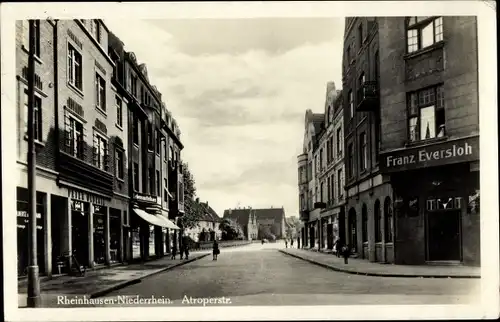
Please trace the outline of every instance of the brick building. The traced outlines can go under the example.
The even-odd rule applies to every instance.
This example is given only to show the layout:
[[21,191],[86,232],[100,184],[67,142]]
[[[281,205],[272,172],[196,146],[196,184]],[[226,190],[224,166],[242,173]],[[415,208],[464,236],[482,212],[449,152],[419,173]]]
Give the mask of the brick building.
[[479,114],[478,91],[477,17],[451,17],[425,17],[377,18],[380,47],[380,74],[382,141],[381,170],[389,175],[394,191],[395,236],[394,255],[396,264],[418,264],[444,261],[475,265],[480,263],[479,190]]
[[244,238],[247,240],[252,240],[257,239],[258,235],[258,230],[257,217],[251,208],[247,208],[229,209],[224,210],[223,219],[227,219],[233,221],[239,225],[243,231]]
[[179,139],[180,131],[162,99],[162,94],[150,83],[145,63],[140,65],[134,53],[125,51],[123,44],[118,37],[109,33],[110,45],[109,50],[116,64],[114,83],[127,103],[128,112],[124,114],[130,129],[127,136],[129,154],[127,158],[129,182],[130,211],[132,215],[127,226],[127,238],[130,238],[129,251],[131,260],[144,260],[154,257],[160,257],[168,253],[174,244],[179,248],[180,237],[178,233],[179,227],[172,222],[183,214],[183,185],[182,166],[180,162],[180,152],[183,146]]
[[392,190],[388,177],[381,175],[379,166],[381,137],[380,106],[379,90],[381,77],[380,73],[379,52],[382,48],[379,39],[386,36],[378,31],[377,18],[373,17],[352,17],[346,19],[345,25],[343,59],[342,68],[344,125],[346,182],[345,180],[347,223],[347,242],[351,247],[356,256],[378,262],[393,262],[394,255],[393,240],[393,220],[391,208],[392,202]]

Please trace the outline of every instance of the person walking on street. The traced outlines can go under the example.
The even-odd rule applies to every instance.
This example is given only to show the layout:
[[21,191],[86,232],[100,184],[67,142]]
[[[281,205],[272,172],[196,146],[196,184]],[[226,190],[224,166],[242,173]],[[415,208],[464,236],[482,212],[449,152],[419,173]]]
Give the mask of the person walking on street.
[[292,248],[293,248],[294,240],[295,239],[291,238],[290,243]]
[[297,237],[297,248],[300,249],[300,237]]
[[342,252],[344,259],[344,264],[348,264],[348,259],[350,255],[350,247],[349,249],[348,245],[343,245],[342,248]]
[[334,246],[336,251],[336,255],[339,259],[342,255],[342,241],[339,239],[337,239]]
[[171,255],[171,259],[175,260],[176,259],[177,249],[175,245],[172,247]]
[[213,260],[217,261],[217,257],[220,252],[219,247],[219,246],[216,240],[214,240],[213,247]]
[[285,247],[288,248],[288,241],[289,240],[285,239]]
[[189,258],[189,247],[186,243],[186,245],[184,245],[185,259],[186,260],[190,259]]

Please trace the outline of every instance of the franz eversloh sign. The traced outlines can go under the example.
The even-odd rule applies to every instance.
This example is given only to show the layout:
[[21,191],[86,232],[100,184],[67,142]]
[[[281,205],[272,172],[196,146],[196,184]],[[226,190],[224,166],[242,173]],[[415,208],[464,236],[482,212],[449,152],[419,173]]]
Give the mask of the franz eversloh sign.
[[459,140],[447,141],[421,147],[411,148],[388,152],[381,155],[381,170],[384,172],[395,172],[442,165],[455,163],[475,161],[479,159],[479,136]]

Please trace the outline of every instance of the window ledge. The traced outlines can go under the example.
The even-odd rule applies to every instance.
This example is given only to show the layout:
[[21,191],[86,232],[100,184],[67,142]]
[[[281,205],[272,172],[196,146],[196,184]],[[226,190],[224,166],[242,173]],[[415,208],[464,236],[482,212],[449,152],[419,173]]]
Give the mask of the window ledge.
[[447,141],[448,139],[447,135],[442,137],[429,139],[405,143],[405,148],[417,147],[425,145],[429,145],[440,142]]
[[[41,141],[35,139],[35,146],[41,147],[45,147],[45,143]],[[28,136],[26,133],[24,136],[24,140],[28,141]]]
[[122,125],[121,127],[119,124],[115,123],[115,125],[119,130],[123,131]]
[[443,48],[445,44],[444,40],[440,41],[427,47],[421,49],[417,51],[405,54],[403,57],[404,60],[409,60],[420,56],[424,54],[435,50],[441,48]]
[[95,109],[102,115],[106,118],[107,118],[107,114],[105,110],[104,110],[100,107],[96,105],[95,104]]
[[[43,65],[44,64],[40,57],[39,56],[35,54],[34,57],[35,57],[35,61],[39,62],[38,63]],[[27,48],[23,45],[22,44],[22,49],[25,53],[29,55],[29,49]]]
[[82,98],[84,98],[84,94],[82,90],[79,89],[74,85],[69,82],[67,82],[67,86],[71,89]]

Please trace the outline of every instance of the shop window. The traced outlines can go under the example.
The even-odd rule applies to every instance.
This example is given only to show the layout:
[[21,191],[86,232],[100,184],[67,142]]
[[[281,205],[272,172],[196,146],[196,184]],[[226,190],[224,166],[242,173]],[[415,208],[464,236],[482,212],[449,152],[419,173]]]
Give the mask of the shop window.
[[362,209],[362,241],[364,242],[368,242],[368,217],[367,208],[366,204],[363,204]]
[[105,257],[106,249],[105,245],[106,213],[106,207],[96,205],[94,208],[93,226],[94,258],[94,262],[97,264],[105,264]]
[[444,89],[443,85],[439,85],[439,86],[428,88],[415,92],[409,93],[407,97],[408,113],[408,130],[409,141],[412,142],[426,140],[445,136],[445,119],[444,96]]
[[384,207],[385,223],[384,221],[385,229],[385,241],[388,242],[392,242],[393,240],[393,212],[392,210],[391,199],[387,196],[384,202]]
[[65,144],[66,152],[75,157],[81,160],[85,160],[85,155],[86,145],[84,141],[84,131],[83,124],[72,117],[66,114],[65,117]]
[[379,200],[378,199],[375,201],[374,208],[375,230],[375,242],[381,242],[382,240],[382,224],[381,219],[382,221],[381,210],[381,205]]
[[[37,141],[42,142],[42,101],[40,97],[35,93],[34,98],[33,114],[34,130],[34,139]],[[29,110],[28,91],[26,88],[24,91],[24,131],[25,129],[24,135],[28,135],[28,116]]]
[[410,17],[406,19],[407,39],[407,52],[411,53],[428,47],[443,40],[443,17]]

